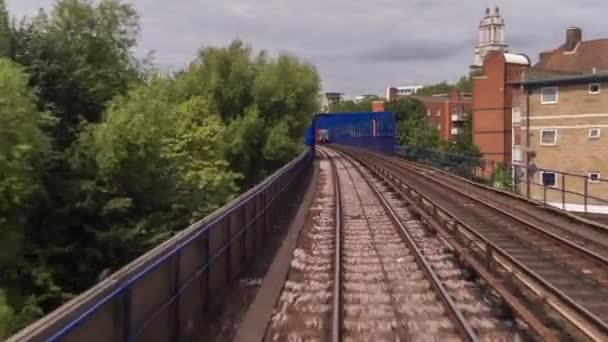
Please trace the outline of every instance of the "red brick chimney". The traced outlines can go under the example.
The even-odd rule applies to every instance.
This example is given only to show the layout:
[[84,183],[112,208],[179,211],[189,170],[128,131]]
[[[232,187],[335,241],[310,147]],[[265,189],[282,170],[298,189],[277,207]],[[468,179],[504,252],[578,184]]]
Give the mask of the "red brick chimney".
[[384,101],[373,101],[372,104],[372,112],[384,112],[385,110],[384,105]]
[[582,38],[582,31],[580,28],[576,27],[569,27],[566,32],[566,36],[565,51],[567,52],[571,52],[575,50],[579,42],[581,42]]

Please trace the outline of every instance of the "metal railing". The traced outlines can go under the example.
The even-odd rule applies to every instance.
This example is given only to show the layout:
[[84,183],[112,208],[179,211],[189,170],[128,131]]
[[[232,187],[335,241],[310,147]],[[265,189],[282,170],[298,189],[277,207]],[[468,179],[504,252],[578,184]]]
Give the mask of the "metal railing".
[[287,210],[288,199],[293,195],[295,182],[312,164],[315,155],[310,148],[258,185],[215,212],[146,254],[91,289],[12,337],[8,341],[170,341],[189,340],[196,337],[207,313],[220,305],[230,283],[243,269],[263,243],[263,237],[276,225]]
[[[450,153],[436,151],[430,149],[414,148],[399,146],[397,150],[397,155],[419,163],[431,165],[457,175],[492,187],[528,197],[544,204],[570,211],[587,213],[608,211],[608,179],[592,178],[588,175],[577,174],[542,168],[536,168],[528,173],[526,166],[509,163],[502,163],[491,160]],[[548,174],[549,177],[543,178],[543,174]]]

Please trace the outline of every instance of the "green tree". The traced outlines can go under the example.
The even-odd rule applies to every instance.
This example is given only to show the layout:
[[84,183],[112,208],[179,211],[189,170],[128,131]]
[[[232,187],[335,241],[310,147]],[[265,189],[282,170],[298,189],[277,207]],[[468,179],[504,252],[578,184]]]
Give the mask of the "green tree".
[[138,78],[130,50],[135,46],[135,38],[138,33],[138,17],[132,6],[123,3],[119,0],[102,0],[94,2],[89,0],[58,0],[49,14],[42,12],[35,18],[23,21],[15,31],[15,60],[25,66],[31,78],[31,84],[37,89],[40,108],[50,109],[59,120],[52,130],[54,141],[61,146],[67,146],[76,138],[81,122],[98,122],[109,100],[116,95],[126,92],[130,84]]
[[335,112],[370,112],[372,109],[372,101],[383,100],[379,97],[374,98],[370,98],[357,102],[349,100],[342,101],[334,105],[335,106],[331,109]]
[[37,111],[27,85],[27,77],[21,68],[10,61],[5,59],[0,59],[0,91],[3,95],[3,99],[0,103],[0,237],[0,263],[15,251],[14,239],[23,233],[23,228],[26,222],[28,203],[32,196],[41,192],[40,162],[49,149],[49,142],[42,130],[50,123],[48,116]]
[[0,270],[0,296],[0,337],[6,334],[4,330],[20,325],[19,318],[12,315],[20,315],[20,309],[25,307],[18,299],[22,284],[19,274],[29,272],[19,270],[24,263],[24,259],[27,255],[27,240],[29,218],[32,214],[32,205],[37,197],[44,197],[44,191],[41,173],[45,156],[49,150],[49,141],[43,131],[51,122],[47,114],[37,111],[34,98],[30,93],[27,76],[20,67],[6,59],[0,59],[0,91],[3,95],[3,99],[0,103]]
[[455,85],[455,87],[458,91],[462,92],[469,93],[472,91],[472,85],[471,76],[470,74],[466,76],[462,76],[459,80]]
[[451,93],[452,91],[456,90],[460,92],[471,92],[471,74],[463,76],[455,83],[450,83],[445,81],[438,83],[425,86],[417,92],[417,95],[430,96],[430,95]]
[[[252,49],[240,40],[235,40],[227,47],[218,48],[214,47],[207,47],[200,50],[198,59],[194,62],[194,66],[184,75],[185,80],[184,84],[189,84],[189,89],[183,89],[187,95],[204,95],[213,99],[223,120],[227,122],[242,114],[244,109],[253,104],[252,88],[256,76],[259,70],[252,58]],[[264,64],[263,59],[259,64]]]
[[99,279],[228,201],[241,189],[251,185],[298,154],[305,126],[318,108],[319,77],[313,67],[287,54],[272,59],[263,51],[254,55],[250,47],[238,40],[226,47],[202,49],[198,57],[188,68],[173,75],[158,75],[149,59],[137,60],[132,53],[138,30],[138,16],[131,6],[117,0],[57,0],[52,10],[24,20],[3,36],[3,7],[0,1],[0,52],[10,50],[9,54],[27,73],[11,62],[0,60],[0,89],[5,95],[0,107],[0,265],[0,328],[12,332],[53,309],[96,283]]
[[0,57],[13,58],[14,52],[13,34],[11,26],[8,12],[6,6],[5,0],[0,0]]
[[301,150],[300,145],[289,136],[289,129],[287,123],[283,121],[271,128],[267,139],[263,149],[263,155],[266,160],[268,160],[273,168],[278,167],[298,154]]
[[417,95],[421,95],[428,96],[438,94],[444,94],[449,93],[455,89],[455,86],[451,84],[446,81],[443,81],[443,82],[435,84],[425,86],[417,92]]
[[389,102],[385,104],[385,110],[395,114],[397,129],[397,142],[401,145],[416,148],[434,148],[438,146],[440,141],[439,131],[436,128],[429,125],[424,106],[420,101],[414,98],[401,98]]
[[300,62],[296,57],[285,54],[281,54],[278,58],[263,65],[255,80],[252,91],[256,106],[267,123],[273,125],[279,122],[286,122],[289,136],[293,139],[302,137],[305,129],[315,113],[319,110],[318,94],[320,90],[320,79],[315,69],[310,65]]
[[[133,237],[132,245],[141,245],[141,249],[150,247],[150,241],[157,242],[226,202],[236,193],[235,181],[238,175],[228,170],[228,163],[223,159],[222,150],[224,128],[219,117],[212,112],[212,107],[205,98],[195,97],[180,103],[171,103],[170,98],[170,80],[155,80],[153,84],[135,88],[128,95],[117,100],[111,106],[103,123],[93,127],[90,135],[85,136],[83,146],[88,148],[97,165],[99,182],[105,185],[106,202],[103,211],[118,219],[117,222],[131,221],[130,225],[147,235]],[[143,250],[135,249],[130,253],[138,253]]]
[[246,111],[244,115],[233,120],[228,126],[225,132],[225,142],[224,147],[226,157],[230,164],[232,169],[243,175],[242,183],[243,187],[248,188],[267,173],[265,170],[265,162],[262,153],[267,138],[266,125],[259,112],[256,108],[250,106]]

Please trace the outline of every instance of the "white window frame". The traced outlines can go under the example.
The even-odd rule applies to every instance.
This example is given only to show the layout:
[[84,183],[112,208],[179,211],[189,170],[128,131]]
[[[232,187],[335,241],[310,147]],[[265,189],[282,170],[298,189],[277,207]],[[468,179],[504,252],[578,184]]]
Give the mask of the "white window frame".
[[558,186],[558,179],[557,174],[556,172],[546,171],[541,171],[539,172],[540,182],[541,186],[545,186],[543,179],[543,177],[545,173],[549,174],[553,174],[555,176],[553,185],[546,185],[546,187],[555,188]]
[[441,111],[442,110],[438,109],[435,111],[435,115],[437,116],[441,116]]
[[[593,95],[597,95],[601,93],[601,87],[600,83],[590,83],[588,89],[589,94]],[[595,92],[594,93],[591,89],[593,86],[597,86],[598,88],[599,89]]]
[[[543,146],[555,146],[557,145],[558,137],[558,130],[556,129],[541,129],[540,132],[540,145]],[[544,143],[543,140],[543,133],[545,132],[553,132],[555,133],[555,137],[553,143]]]
[[427,108],[427,116],[430,116],[431,114],[430,108]]
[[519,107],[513,107],[512,110],[512,122],[513,124],[517,123],[521,123],[521,108]]
[[[554,104],[558,103],[559,99],[559,94],[558,87],[554,87],[556,86],[552,87],[542,87],[540,91],[541,93],[541,104]],[[550,89],[554,89],[555,91],[555,100],[551,101],[545,101],[543,91]]]
[[[599,139],[601,136],[601,128],[590,128],[588,131],[588,138],[591,139]],[[596,131],[597,133],[597,135],[592,135],[592,131],[593,132]]]
[[[600,183],[600,181],[601,177],[600,172],[595,172],[589,172],[587,176],[588,176],[588,182],[592,184],[596,184]],[[591,175],[597,175],[597,179],[599,180],[593,180],[591,179]]]

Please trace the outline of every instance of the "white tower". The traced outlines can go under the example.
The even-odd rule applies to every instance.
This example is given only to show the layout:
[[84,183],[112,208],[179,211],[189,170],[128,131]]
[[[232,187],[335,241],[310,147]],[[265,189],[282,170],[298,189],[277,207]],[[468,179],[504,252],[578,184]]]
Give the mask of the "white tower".
[[489,51],[496,51],[507,52],[508,45],[505,42],[505,27],[504,20],[500,15],[498,6],[496,6],[492,14],[490,8],[486,8],[485,16],[481,21],[479,27],[479,42],[475,49],[475,58],[474,67],[481,67],[483,64],[483,60]]

